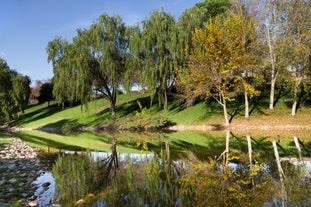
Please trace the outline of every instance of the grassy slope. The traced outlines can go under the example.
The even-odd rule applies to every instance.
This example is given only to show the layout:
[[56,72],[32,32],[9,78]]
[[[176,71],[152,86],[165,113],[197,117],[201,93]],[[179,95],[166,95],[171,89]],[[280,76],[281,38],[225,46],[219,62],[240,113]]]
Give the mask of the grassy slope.
[[[243,116],[243,104],[239,103],[235,105],[231,104],[229,112],[233,118],[232,120],[234,143],[231,144],[237,150],[246,150],[246,140],[242,137],[250,133],[254,138],[255,145],[263,154],[265,150],[271,151],[271,140],[275,139],[278,134],[281,134],[283,144],[285,149],[284,153],[295,150],[292,140],[294,135],[302,139],[304,149],[308,150],[311,145],[309,131],[302,130],[282,131],[277,131],[275,126],[268,130],[262,131],[255,128],[246,129],[246,126],[261,126],[265,125],[272,126],[289,125],[310,126],[309,122],[311,109],[307,107],[300,107],[296,117],[290,116],[290,110],[286,98],[279,100],[274,110],[268,110],[265,106],[267,100],[261,99],[256,101],[257,106],[253,106],[251,116],[247,121]],[[181,125],[221,125],[223,121],[222,108],[214,102],[200,102],[188,108],[184,108],[181,99],[176,98],[170,101],[169,107],[169,111],[165,113],[158,107],[156,103],[150,106],[150,99],[148,94],[133,94],[129,95],[120,95],[117,102],[117,113],[118,121],[126,123],[135,123],[135,113],[141,111],[137,104],[137,100],[148,109],[145,116],[137,117],[143,121],[150,121],[145,117],[156,116],[164,117],[174,123]],[[26,128],[38,128],[42,127],[55,128],[59,128],[67,122],[75,122],[89,126],[95,126],[111,122],[109,103],[103,100],[98,100],[90,103],[87,110],[80,106],[68,107],[62,110],[54,104],[48,108],[46,104],[30,107],[26,111],[14,124]],[[181,132],[168,134],[166,138],[154,136],[149,133],[139,136],[138,141],[134,141],[130,134],[121,135],[119,151],[123,152],[138,151],[135,143],[152,142],[152,140],[162,140],[169,139],[173,150],[192,148],[198,155],[203,151],[209,151],[210,155],[217,154],[223,148],[224,140],[224,131],[215,133],[205,132]],[[65,136],[59,133],[50,133],[33,130],[34,131],[20,131],[17,135],[35,145],[48,145],[57,148],[71,148],[78,149],[83,147],[94,150],[102,150],[109,151],[111,136],[104,136],[103,134],[91,133],[83,133],[76,136]],[[157,145],[149,144],[149,149],[159,149]]]

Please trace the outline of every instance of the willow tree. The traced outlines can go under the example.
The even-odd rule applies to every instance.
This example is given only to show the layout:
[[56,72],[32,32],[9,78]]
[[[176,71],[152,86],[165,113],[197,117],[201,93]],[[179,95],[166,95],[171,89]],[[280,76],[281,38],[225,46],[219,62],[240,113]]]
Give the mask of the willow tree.
[[213,18],[219,15],[225,14],[227,10],[230,6],[229,0],[206,0],[203,2],[197,3],[192,7],[184,11],[178,19],[177,25],[178,33],[178,37],[177,42],[178,40],[177,49],[178,59],[178,63],[180,67],[186,67],[187,60],[187,56],[189,52],[192,47],[192,32],[196,29],[200,28],[201,30],[204,26],[208,22],[210,18]]
[[29,98],[31,91],[30,85],[31,81],[29,77],[18,73],[19,72],[13,71],[11,71],[12,90],[11,94],[11,98],[12,98],[14,102],[14,106],[16,107],[17,111],[21,111],[23,113],[27,106],[28,106]]
[[98,18],[97,22],[92,25],[87,32],[86,39],[87,47],[89,50],[86,56],[90,56],[95,61],[93,65],[96,66],[93,71],[94,77],[93,83],[95,87],[95,90],[99,91],[111,104],[112,117],[116,116],[115,115],[115,110],[117,94],[118,89],[120,84],[124,84],[124,79],[126,76],[127,71],[126,68],[126,60],[128,49],[128,40],[126,37],[126,27],[122,20],[119,16],[110,17],[105,13]]
[[126,71],[126,61],[128,42],[125,35],[126,27],[122,20],[119,16],[115,16],[111,17],[106,14],[102,14],[88,29],[79,30],[77,35],[70,44],[66,41],[57,38],[50,42],[47,49],[48,56],[48,60],[53,63],[54,73],[54,88],[53,92],[56,98],[59,102],[70,101],[80,101],[86,104],[92,97],[94,91],[101,95],[110,102],[111,106],[112,117],[115,117],[117,92],[119,87],[123,83]]
[[67,40],[63,39],[61,37],[57,37],[50,41],[46,49],[48,56],[48,62],[52,63],[54,77],[53,75],[53,81],[54,85],[53,90],[53,94],[55,98],[56,101],[64,106],[64,103],[69,100],[67,98],[68,90],[70,90],[69,85],[67,85],[67,78],[71,78],[70,73],[67,77],[65,73],[69,73],[68,66],[67,68],[65,63],[66,59],[66,56],[68,52],[69,43]]
[[244,23],[239,15],[233,15],[225,18],[217,16],[214,20],[210,20],[209,24],[203,29],[196,29],[193,35],[193,48],[190,52],[189,61],[189,69],[181,71],[178,78],[179,82],[183,87],[186,93],[188,100],[192,101],[197,97],[203,96],[206,97],[212,97],[222,106],[224,115],[225,125],[230,125],[227,109],[227,102],[232,100],[234,94],[237,89],[236,85],[241,79],[240,69],[245,66],[247,59],[247,52],[245,42],[241,33]]
[[141,61],[141,82],[146,85],[150,91],[157,95],[160,105],[162,105],[165,112],[168,106],[168,94],[174,83],[174,71],[176,54],[175,52],[177,35],[176,30],[176,25],[174,17],[160,9],[153,12],[149,18],[142,23],[141,27],[142,29],[140,33],[135,35],[135,42],[138,44],[132,44],[131,50]]

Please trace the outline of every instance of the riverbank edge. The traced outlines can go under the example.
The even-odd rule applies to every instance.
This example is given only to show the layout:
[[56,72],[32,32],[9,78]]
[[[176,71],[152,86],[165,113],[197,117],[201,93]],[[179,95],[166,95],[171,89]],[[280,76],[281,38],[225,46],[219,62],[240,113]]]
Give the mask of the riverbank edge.
[[[39,156],[43,151],[39,149],[33,147],[29,145],[23,141],[19,138],[14,136],[10,131],[7,131],[7,136],[5,137],[11,140],[8,143],[4,144],[6,146],[1,151],[1,155],[4,155],[6,157],[0,156],[1,168],[9,171],[7,174],[4,170],[1,180],[1,185],[11,185],[7,188],[10,188],[12,192],[13,190],[22,187],[20,186],[14,186],[15,182],[25,182],[25,186],[23,187],[23,191],[20,195],[10,196],[4,202],[0,200],[0,207],[19,206],[37,206],[36,198],[35,193],[38,187],[34,183],[41,174],[49,170],[50,166],[42,162]],[[21,165],[20,159],[24,162]],[[9,173],[9,177],[5,176]],[[21,145],[23,148],[21,151]],[[15,151],[11,150],[15,148]],[[27,176],[27,172],[29,172]],[[23,153],[20,152],[23,151]]]
[[[169,127],[157,128],[158,131],[204,131],[213,131],[226,130],[242,132],[251,131],[255,130],[258,131],[288,131],[307,130],[311,130],[311,125],[292,125],[294,124],[276,125],[271,124],[263,125],[241,124],[233,124],[229,126],[222,124],[205,124],[191,125],[177,124]],[[101,125],[93,127],[81,127],[80,130],[83,131],[133,131],[133,128],[126,128],[118,129],[117,127],[113,127],[110,123],[109,125],[105,124],[106,125]],[[8,127],[5,129],[11,133],[22,131],[26,131],[39,130],[49,132],[53,132],[58,131],[61,129],[49,127],[41,127],[37,128],[25,127],[27,128],[14,126],[12,127]],[[140,129],[140,131],[155,131],[155,127],[148,127],[144,128],[138,127],[134,129]]]

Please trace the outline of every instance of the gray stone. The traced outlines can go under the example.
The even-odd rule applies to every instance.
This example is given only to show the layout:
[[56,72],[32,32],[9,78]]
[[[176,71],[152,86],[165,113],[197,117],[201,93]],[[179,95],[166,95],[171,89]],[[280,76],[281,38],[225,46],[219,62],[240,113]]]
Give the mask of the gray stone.
[[20,195],[24,198],[25,198],[29,195],[27,193],[23,193]]
[[36,201],[32,201],[28,203],[28,206],[31,207],[37,207],[38,206],[38,202]]
[[13,184],[17,182],[17,179],[15,178],[13,178],[8,181],[12,184]]

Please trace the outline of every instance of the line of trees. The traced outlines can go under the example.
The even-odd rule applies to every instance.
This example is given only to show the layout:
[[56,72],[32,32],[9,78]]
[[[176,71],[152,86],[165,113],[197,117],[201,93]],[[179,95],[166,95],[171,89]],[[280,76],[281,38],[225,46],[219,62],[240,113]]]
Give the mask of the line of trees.
[[78,101],[85,104],[90,101],[95,91],[110,101],[113,118],[116,112],[116,100],[118,89],[121,84],[127,91],[134,83],[148,88],[166,112],[168,105],[168,97],[173,87],[177,87],[186,97],[188,105],[199,97],[213,97],[224,109],[225,124],[230,125],[227,110],[227,102],[233,101],[241,93],[245,99],[245,117],[249,117],[249,103],[252,97],[260,94],[264,84],[270,86],[270,97],[269,108],[273,110],[275,99],[274,95],[277,84],[291,89],[293,96],[292,115],[296,114],[299,92],[308,89],[311,54],[311,0],[263,0],[259,1],[245,0],[205,0],[184,11],[177,21],[173,16],[162,9],[156,10],[145,20],[133,26],[126,26],[120,16],[110,16],[103,13],[88,29],[78,29],[77,34],[71,41],[58,37],[48,43],[47,49],[48,61],[52,63],[54,73],[53,82],[54,86],[53,93],[59,104]]
[[0,123],[12,120],[14,117],[18,115],[18,112],[23,112],[26,107],[27,107],[30,93],[30,82],[31,82],[29,77],[18,73],[14,70],[10,69],[10,68],[4,59],[0,58]]

